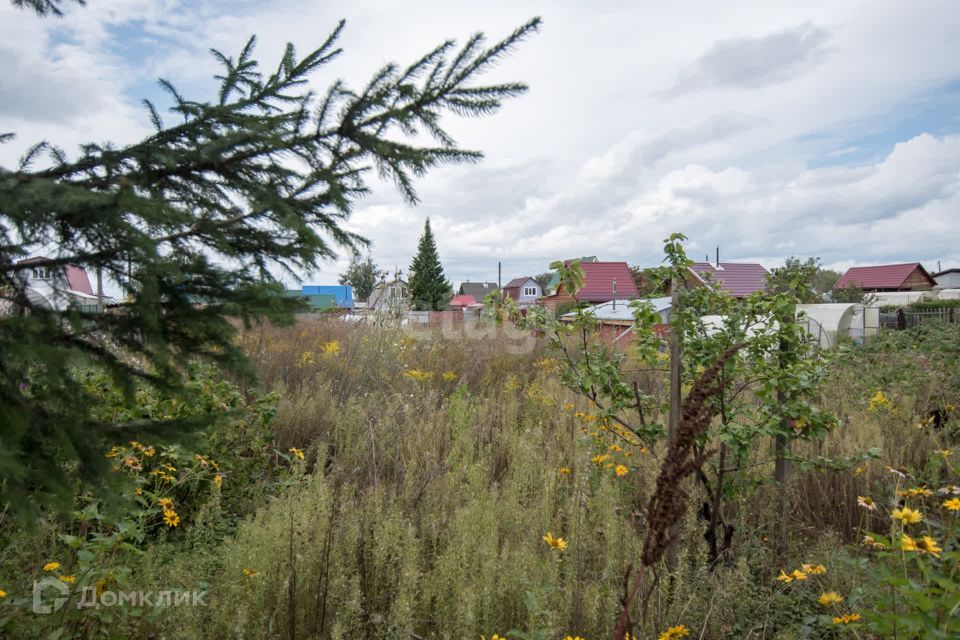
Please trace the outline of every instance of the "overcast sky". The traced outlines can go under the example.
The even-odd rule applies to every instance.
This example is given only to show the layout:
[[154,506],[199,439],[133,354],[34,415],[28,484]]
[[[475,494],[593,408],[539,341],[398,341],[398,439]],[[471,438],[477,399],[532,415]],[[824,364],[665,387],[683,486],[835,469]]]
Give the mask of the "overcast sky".
[[[721,247],[721,259],[758,261],[771,268],[790,255],[818,256],[831,267],[921,260],[928,268],[960,266],[960,62],[956,43],[960,25],[960,4],[954,1],[660,2],[525,2],[265,1],[89,0],[88,8],[69,8],[64,19],[43,19],[0,0],[0,129],[17,132],[16,141],[0,146],[0,165],[9,167],[28,145],[45,138],[71,150],[84,141],[131,143],[151,129],[139,99],[160,97],[154,79],[169,78],[188,98],[210,97],[216,68],[207,48],[236,53],[250,34],[257,34],[259,59],[272,66],[288,40],[304,52],[318,45],[340,17],[347,18],[343,56],[315,79],[320,89],[339,77],[358,87],[385,61],[408,63],[448,37],[462,41],[477,30],[496,40],[534,15],[542,16],[544,26],[486,79],[525,81],[531,90],[490,118],[446,122],[460,144],[486,153],[481,165],[442,169],[419,182],[422,205],[410,208],[391,185],[383,185],[357,207],[349,226],[373,241],[373,257],[384,267],[407,269],[425,218],[430,216],[449,279],[496,280],[498,259],[503,262],[503,279],[543,272],[551,260],[586,255],[644,265],[661,262],[661,240],[675,230],[689,235],[688,252],[697,259]],[[307,277],[311,283],[334,283],[348,256]]]

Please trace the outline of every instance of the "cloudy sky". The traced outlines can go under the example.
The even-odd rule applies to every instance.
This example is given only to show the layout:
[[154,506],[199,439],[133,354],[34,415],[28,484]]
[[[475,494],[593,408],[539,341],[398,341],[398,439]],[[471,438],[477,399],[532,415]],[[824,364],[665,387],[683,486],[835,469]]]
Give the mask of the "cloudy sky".
[[[0,131],[16,131],[18,139],[0,147],[0,165],[9,167],[28,145],[46,138],[70,149],[85,141],[130,143],[150,130],[139,99],[160,97],[154,79],[169,78],[188,98],[210,97],[216,68],[207,48],[237,52],[250,34],[258,34],[260,60],[274,64],[287,40],[304,52],[318,45],[340,17],[347,18],[343,56],[315,79],[320,89],[339,77],[358,87],[385,61],[408,63],[446,38],[464,39],[477,30],[496,40],[534,15],[543,17],[543,28],[486,79],[527,81],[531,90],[493,117],[446,123],[461,145],[485,152],[483,164],[442,169],[419,182],[420,206],[408,207],[391,185],[383,185],[358,206],[349,226],[372,240],[374,258],[384,267],[407,269],[425,218],[430,215],[449,279],[496,280],[497,261],[503,261],[504,278],[542,272],[552,259],[586,255],[644,265],[660,263],[662,238],[677,230],[689,236],[688,253],[699,259],[720,245],[722,259],[758,261],[772,268],[789,255],[816,256],[832,267],[921,260],[928,268],[960,266],[960,62],[955,38],[960,29],[960,4],[944,1],[637,2],[602,0],[588,2],[486,2],[306,1],[90,0],[87,9],[68,9],[65,19],[41,19],[0,2]],[[312,283],[333,283],[346,258],[308,276]]]

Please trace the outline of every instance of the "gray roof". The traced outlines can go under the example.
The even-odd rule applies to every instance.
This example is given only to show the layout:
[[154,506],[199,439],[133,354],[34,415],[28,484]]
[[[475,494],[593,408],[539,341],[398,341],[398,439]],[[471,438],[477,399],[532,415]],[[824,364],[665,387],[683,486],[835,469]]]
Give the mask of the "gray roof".
[[[632,321],[634,308],[629,305],[630,300],[619,300],[614,303],[613,301],[600,304],[585,308],[584,311],[590,313],[598,320],[609,320]],[[651,304],[657,312],[661,312],[671,307],[671,297],[659,297],[655,298],[642,299]],[[576,312],[571,312],[564,315],[564,317],[573,317]]]
[[479,302],[483,301],[486,295],[499,290],[496,283],[490,282],[463,282],[460,286],[458,294],[463,295],[471,295]]

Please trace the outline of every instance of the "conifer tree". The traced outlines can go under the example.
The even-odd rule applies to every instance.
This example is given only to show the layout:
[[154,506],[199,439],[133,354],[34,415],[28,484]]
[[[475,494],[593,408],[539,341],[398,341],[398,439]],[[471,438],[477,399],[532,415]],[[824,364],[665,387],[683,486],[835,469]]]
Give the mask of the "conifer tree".
[[[96,411],[99,390],[86,383],[94,373],[107,372],[133,407],[137,385],[146,384],[174,397],[190,393],[184,373],[197,357],[239,375],[253,375],[235,340],[236,328],[264,321],[289,322],[302,302],[285,296],[280,278],[314,270],[339,249],[356,250],[367,242],[342,227],[356,200],[368,193],[371,171],[392,180],[410,203],[418,201],[412,179],[441,163],[477,162],[482,154],[460,148],[440,124],[443,113],[471,116],[489,115],[527,88],[521,83],[478,85],[474,80],[538,27],[536,18],[489,48],[479,33],[459,49],[449,40],[406,67],[388,64],[357,90],[339,79],[317,96],[306,83],[342,53],[337,43],[345,24],[341,22],[318,48],[301,57],[289,44],[275,68],[262,70],[254,58],[255,38],[249,39],[236,58],[212,51],[223,68],[215,101],[191,101],[163,79],[174,123],[165,122],[155,104],[143,101],[155,132],[130,146],[86,144],[74,158],[52,144],[37,143],[16,166],[0,168],[0,510],[31,509],[44,502],[69,508],[75,482],[92,488],[109,473],[104,451],[111,443],[138,437],[172,437],[191,426],[184,421],[144,419],[122,424],[106,423]],[[19,260],[40,254],[49,257],[30,266],[54,271],[75,264],[118,284],[122,293],[106,314],[81,308],[51,309],[26,293]],[[58,14],[59,0],[14,0],[14,6],[29,7],[41,14]],[[422,144],[421,132],[433,138],[434,144]]]
[[418,244],[418,251],[411,264],[410,270],[411,274],[409,285],[413,308],[419,310],[442,310],[450,300],[452,289],[450,282],[446,280],[439,257],[435,241],[428,217]]

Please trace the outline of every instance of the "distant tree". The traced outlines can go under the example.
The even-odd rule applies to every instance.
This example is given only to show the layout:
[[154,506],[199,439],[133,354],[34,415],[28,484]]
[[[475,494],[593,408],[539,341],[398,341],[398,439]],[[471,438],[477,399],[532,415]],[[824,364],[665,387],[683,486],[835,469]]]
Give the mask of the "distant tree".
[[[313,270],[339,248],[356,249],[366,241],[343,227],[357,200],[369,193],[371,171],[394,181],[405,198],[415,204],[414,179],[441,164],[476,162],[481,154],[460,148],[441,126],[445,113],[480,117],[497,111],[503,100],[524,92],[522,83],[476,84],[477,77],[498,62],[540,23],[535,19],[489,48],[478,33],[459,50],[448,40],[408,66],[386,65],[356,89],[339,79],[318,93],[310,81],[340,55],[341,22],[318,48],[300,55],[288,44],[276,65],[263,70],[254,58],[254,37],[233,57],[213,51],[220,66],[219,85],[210,101],[189,100],[163,80],[173,116],[167,125],[153,104],[144,103],[155,131],[132,145],[85,144],[74,158],[50,143],[35,144],[15,166],[0,166],[0,310],[0,404],[0,512],[35,510],[43,503],[70,510],[78,483],[93,493],[113,476],[104,452],[111,444],[136,438],[173,438],[217,420],[187,421],[172,413],[119,423],[103,415],[101,389],[88,383],[91,375],[108,374],[130,407],[136,407],[137,390],[147,386],[175,399],[193,397],[186,373],[197,359],[250,379],[255,371],[236,340],[237,328],[265,321],[290,323],[303,301],[285,296],[279,277]],[[53,310],[25,290],[17,261],[37,254],[50,256],[30,266],[55,270],[77,264],[119,284],[120,296],[107,314],[80,307]],[[45,15],[58,12],[59,1],[13,1]],[[14,136],[0,132],[0,144]]]
[[670,271],[669,267],[663,266],[646,268],[635,265],[629,267],[640,297],[650,297],[666,295],[669,289]]
[[340,275],[339,281],[340,285],[348,285],[353,288],[354,298],[359,301],[367,301],[379,279],[381,275],[381,271],[369,254],[364,260],[359,255],[355,255],[344,273]]
[[840,273],[820,267],[820,258],[813,257],[803,260],[795,256],[791,256],[786,259],[783,267],[773,269],[767,278],[768,288],[773,292],[781,292],[791,289],[796,289],[797,278],[801,279],[804,286],[800,288],[800,303],[815,303],[823,300],[823,295],[831,291],[840,277]]
[[537,275],[533,278],[541,287],[545,295],[549,294],[548,293],[549,285],[554,275],[554,272],[545,272]]
[[865,304],[871,302],[872,296],[859,287],[854,284],[851,284],[844,287],[833,289],[830,293],[830,297],[833,302],[844,303],[848,303]]
[[428,217],[425,223],[423,232],[418,243],[418,251],[411,264],[410,271],[411,275],[409,286],[413,307],[417,310],[442,310],[449,301],[452,293],[452,285],[445,277]]

